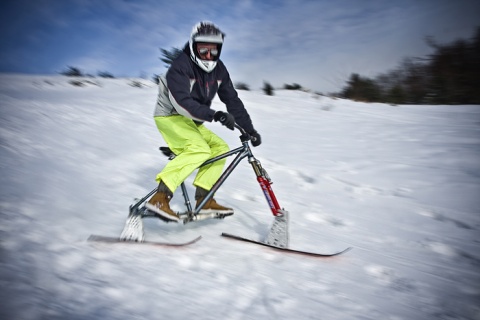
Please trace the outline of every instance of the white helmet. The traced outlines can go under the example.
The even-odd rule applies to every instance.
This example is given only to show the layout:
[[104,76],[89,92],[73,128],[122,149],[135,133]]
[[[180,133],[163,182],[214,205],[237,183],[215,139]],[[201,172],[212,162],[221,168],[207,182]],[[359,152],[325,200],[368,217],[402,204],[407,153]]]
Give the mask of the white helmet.
[[[219,59],[222,47],[225,34],[217,27],[212,23],[208,21],[202,21],[195,25],[192,30],[191,36],[189,42],[190,52],[190,56],[193,61],[201,68],[207,72],[211,72],[216,66],[218,58]],[[214,60],[202,60],[199,56],[197,50],[197,42],[208,43],[212,43],[217,44],[218,50],[218,54],[212,58]]]

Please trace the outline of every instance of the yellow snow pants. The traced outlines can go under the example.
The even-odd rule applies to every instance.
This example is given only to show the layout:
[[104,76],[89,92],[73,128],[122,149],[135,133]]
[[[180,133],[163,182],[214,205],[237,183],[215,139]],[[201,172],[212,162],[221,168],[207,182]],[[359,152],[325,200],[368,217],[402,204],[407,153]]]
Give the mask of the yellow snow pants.
[[187,177],[193,173],[198,168],[198,172],[194,180],[193,185],[202,188],[206,190],[210,190],[222,173],[227,159],[219,160],[208,165],[200,167],[200,165],[209,159],[229,151],[229,147],[226,142],[202,124],[197,124],[193,120],[181,115],[174,115],[170,116],[158,116],[154,118],[157,127],[168,146],[177,157],[170,161],[156,177],[158,184],[161,180],[173,193]]

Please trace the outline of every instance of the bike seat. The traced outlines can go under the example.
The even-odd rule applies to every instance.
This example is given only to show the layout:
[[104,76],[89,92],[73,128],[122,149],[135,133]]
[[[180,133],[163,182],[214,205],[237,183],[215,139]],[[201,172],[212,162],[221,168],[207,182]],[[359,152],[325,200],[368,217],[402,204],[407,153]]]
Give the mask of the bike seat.
[[172,152],[170,148],[162,146],[162,147],[159,148],[162,153],[171,160],[174,158],[175,158],[176,155]]

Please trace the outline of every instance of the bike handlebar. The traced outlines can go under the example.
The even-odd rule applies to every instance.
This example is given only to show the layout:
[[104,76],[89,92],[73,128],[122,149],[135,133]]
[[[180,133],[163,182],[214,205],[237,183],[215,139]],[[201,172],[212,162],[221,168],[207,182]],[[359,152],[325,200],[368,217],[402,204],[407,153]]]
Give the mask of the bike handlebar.
[[[234,123],[234,127],[238,129],[242,134],[243,135],[248,134],[243,128],[236,123]],[[223,115],[217,120],[220,121],[222,123],[226,120],[226,116],[223,116]]]
[[[240,137],[242,141],[246,141],[251,140],[251,138],[249,134],[240,126],[236,123],[235,122],[234,127],[239,130],[242,135]],[[219,122],[225,121],[226,118],[224,116],[219,119],[221,121]]]
[[235,123],[234,127],[235,125],[235,129],[236,128],[243,134],[247,134],[247,133],[242,127]]
[[251,141],[251,137],[242,127],[235,123],[234,127],[240,131],[241,135],[240,137],[239,137],[242,142]]

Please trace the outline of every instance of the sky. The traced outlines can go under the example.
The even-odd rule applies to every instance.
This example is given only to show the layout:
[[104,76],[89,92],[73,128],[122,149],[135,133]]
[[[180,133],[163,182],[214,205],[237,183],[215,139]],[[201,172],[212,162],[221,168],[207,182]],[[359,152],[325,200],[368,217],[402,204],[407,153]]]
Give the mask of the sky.
[[193,25],[202,20],[213,21],[227,34],[221,58],[227,66],[233,82],[244,82],[252,89],[261,89],[265,80],[277,88],[286,84],[297,83],[314,91],[325,93],[340,91],[352,73],[370,77],[392,70],[408,57],[424,57],[433,52],[424,39],[429,36],[441,44],[472,37],[480,22],[480,0],[396,0],[343,0],[333,1],[323,0],[267,1],[243,0],[190,1],[136,0],[7,0],[0,3],[0,73],[56,74],[72,66],[94,76],[101,72],[108,72],[118,77],[149,77],[167,72],[165,65],[160,59],[161,49],[181,48],[188,40]]

